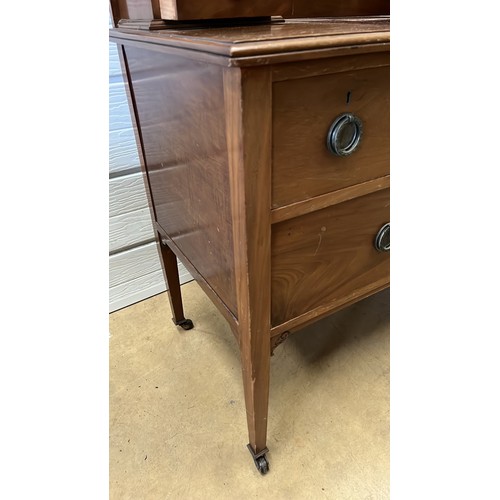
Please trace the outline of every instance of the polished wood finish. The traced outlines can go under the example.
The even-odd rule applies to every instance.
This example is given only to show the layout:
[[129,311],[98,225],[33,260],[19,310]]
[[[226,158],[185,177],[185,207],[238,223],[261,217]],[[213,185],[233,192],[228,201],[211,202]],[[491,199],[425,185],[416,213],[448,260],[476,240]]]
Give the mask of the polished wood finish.
[[268,410],[270,333],[271,227],[269,206],[271,193],[271,79],[268,69],[241,70],[236,68],[225,71],[224,87],[226,98],[227,136],[231,173],[231,191],[235,248],[235,265],[238,287],[238,312],[242,366],[250,445],[256,454],[266,449],[267,417]]
[[180,20],[203,20],[227,18],[244,18],[266,16],[283,16],[289,18],[310,18],[356,16],[373,16],[388,15],[390,10],[389,0],[260,0],[111,0],[117,25],[119,19],[138,19],[147,20],[151,19]]
[[386,176],[358,184],[357,184],[338,190],[315,197],[307,199],[282,207],[271,210],[271,219],[273,223],[279,222],[328,207],[367,194],[386,188],[390,187],[390,176]]
[[[139,19],[121,19],[118,23],[119,28],[127,30],[140,30],[144,31],[157,30],[172,30],[200,28],[213,28],[242,27],[243,21],[236,19],[227,19],[217,19],[193,21],[176,21],[161,19],[149,19],[145,20]],[[283,23],[286,21],[281,17],[263,17],[245,18],[244,23],[244,27],[259,25],[268,25],[271,23]]]
[[169,246],[192,276],[218,309],[227,321],[233,332],[239,343],[239,323],[236,317],[207,282],[194,266],[189,259],[170,238],[159,225],[155,222],[156,229],[163,239],[167,241]]
[[160,234],[157,232],[157,243],[160,249],[160,253],[163,263],[163,269],[165,280],[167,284],[167,290],[174,323],[178,324],[185,319],[182,300],[179,275],[176,255],[168,245],[167,240],[162,239]]
[[242,0],[238,1],[230,0],[159,0],[162,19],[181,20],[216,19],[229,18],[271,16],[285,15],[290,12],[290,0]]
[[[273,182],[272,208],[281,207],[389,174],[389,66],[376,68],[362,69],[321,76],[276,82],[273,86]],[[363,121],[363,135],[358,149],[349,157],[338,157],[329,152],[326,146],[327,133],[334,119],[344,112],[353,113]]]
[[347,16],[388,15],[390,12],[390,0],[292,0],[292,11],[289,17],[332,17]]
[[158,223],[183,252],[235,316],[237,315],[228,165],[222,79],[222,71],[218,66],[201,64],[185,58],[171,57],[166,58],[156,52],[130,47],[126,52],[136,104],[149,180]]
[[171,29],[149,32],[138,30],[112,30],[112,38],[119,43],[125,43],[129,46],[136,45],[167,54],[178,55],[206,63],[212,63],[224,66],[245,66],[266,65],[290,62],[305,61],[308,65],[311,61],[345,55],[364,54],[368,52],[383,52],[387,54],[389,50],[389,19],[384,17],[355,20],[340,20],[333,22],[324,20],[318,22],[295,20],[274,24],[232,28]]
[[377,287],[381,284],[389,284],[389,254],[377,251],[374,246],[374,239],[379,229],[390,220],[389,197],[389,189],[380,191],[273,225],[272,234],[272,325],[275,326],[313,310],[336,301],[343,297],[355,298],[359,291],[363,293],[367,287]]
[[[383,67],[389,66],[390,60],[390,55],[386,47],[383,52],[373,51],[374,48],[380,48],[378,44],[374,44],[363,48],[364,53],[358,54],[354,57],[350,55],[343,56],[339,55],[324,59],[314,59],[298,63],[296,62],[278,64],[272,67],[272,76],[273,82],[326,75],[337,73],[353,71],[361,68],[365,69]],[[352,50],[348,52],[352,54]]]
[[[156,230],[168,246],[163,250],[167,282],[172,282],[174,318],[181,316],[172,255],[179,257],[228,321],[239,342],[250,447],[253,456],[266,452],[271,351],[292,333],[306,325],[389,286],[389,253],[377,253],[373,243],[379,228],[389,220],[389,42],[388,19],[315,21],[287,21],[283,24],[242,28],[169,29],[152,32],[125,29],[111,30],[113,40],[123,46],[125,72],[128,77]],[[362,146],[349,158],[334,158],[326,149],[326,134],[333,118],[346,110],[360,115],[365,126]]]
[[272,326],[271,331],[271,341],[273,342],[275,337],[281,335],[287,331],[292,332],[300,331],[305,327],[315,322],[355,303],[387,288],[389,285],[386,279],[382,279],[380,283],[370,284],[365,287],[357,291],[356,295],[352,298],[344,296],[337,299],[333,302],[325,304],[276,326]]

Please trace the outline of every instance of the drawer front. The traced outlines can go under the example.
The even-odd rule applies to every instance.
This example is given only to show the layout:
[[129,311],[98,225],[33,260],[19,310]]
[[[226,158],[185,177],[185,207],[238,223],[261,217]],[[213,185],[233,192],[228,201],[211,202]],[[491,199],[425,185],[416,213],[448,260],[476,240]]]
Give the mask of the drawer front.
[[[341,303],[367,294],[389,284],[389,252],[375,249],[376,241],[381,242],[379,230],[390,221],[389,188],[380,191],[289,220],[275,224],[272,228],[272,325],[277,326],[287,321],[319,308],[333,309]],[[383,245],[388,243],[386,234]]]
[[[389,174],[389,66],[379,67],[273,83],[272,207],[276,208]],[[329,151],[326,138],[335,119],[346,114],[359,119],[361,133],[358,145],[349,155],[339,156]],[[347,124],[337,138],[340,144],[349,140],[352,126]]]

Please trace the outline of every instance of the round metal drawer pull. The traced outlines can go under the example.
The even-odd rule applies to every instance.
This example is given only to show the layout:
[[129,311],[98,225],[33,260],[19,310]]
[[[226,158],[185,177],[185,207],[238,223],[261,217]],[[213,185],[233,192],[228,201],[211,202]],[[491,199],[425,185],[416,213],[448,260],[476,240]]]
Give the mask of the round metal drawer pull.
[[338,156],[347,156],[353,153],[359,145],[363,130],[362,121],[356,116],[350,113],[344,113],[336,118],[330,128],[327,135],[327,147],[330,152]]
[[375,239],[375,248],[380,252],[390,252],[390,223],[386,223],[378,232]]

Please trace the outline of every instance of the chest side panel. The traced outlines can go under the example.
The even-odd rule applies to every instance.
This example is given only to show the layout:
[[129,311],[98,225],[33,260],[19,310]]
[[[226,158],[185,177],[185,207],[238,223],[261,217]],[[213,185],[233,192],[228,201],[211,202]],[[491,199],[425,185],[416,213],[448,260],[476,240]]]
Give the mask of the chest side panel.
[[145,161],[158,223],[227,306],[233,314],[237,315],[231,213],[229,194],[228,161],[225,128],[224,102],[222,72],[220,67],[126,45],[126,53],[132,89],[142,136]]

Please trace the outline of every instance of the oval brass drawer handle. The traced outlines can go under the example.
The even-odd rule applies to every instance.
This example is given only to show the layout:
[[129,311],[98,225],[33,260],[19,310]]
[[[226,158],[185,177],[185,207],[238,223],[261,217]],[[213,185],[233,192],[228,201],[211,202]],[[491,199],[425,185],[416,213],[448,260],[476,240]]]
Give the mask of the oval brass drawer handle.
[[353,153],[359,145],[363,130],[362,121],[356,116],[350,113],[343,113],[335,119],[330,128],[327,135],[327,149],[333,154],[339,156],[347,156]]
[[376,236],[374,244],[377,251],[382,252],[390,252],[390,223],[386,223],[378,232]]

